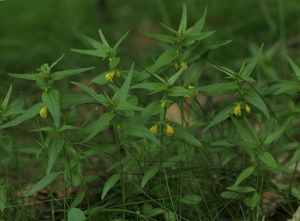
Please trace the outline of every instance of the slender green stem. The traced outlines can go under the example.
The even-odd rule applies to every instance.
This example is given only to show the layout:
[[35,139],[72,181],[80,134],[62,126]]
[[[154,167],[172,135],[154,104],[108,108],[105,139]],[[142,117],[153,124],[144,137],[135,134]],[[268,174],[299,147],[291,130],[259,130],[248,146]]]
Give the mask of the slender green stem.
[[120,145],[118,131],[116,122],[114,122],[113,126],[114,136],[116,148],[117,153],[118,153],[120,172],[121,179],[122,193],[122,208],[123,206],[122,215],[122,219],[125,220],[125,211],[124,213],[126,206],[126,198],[124,178],[125,178],[124,175],[122,160],[121,151],[121,147]]

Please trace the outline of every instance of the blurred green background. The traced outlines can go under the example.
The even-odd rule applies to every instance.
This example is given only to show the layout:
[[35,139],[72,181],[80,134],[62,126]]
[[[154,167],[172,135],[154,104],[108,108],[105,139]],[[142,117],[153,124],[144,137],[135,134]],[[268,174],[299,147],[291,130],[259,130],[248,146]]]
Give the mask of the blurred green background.
[[[189,15],[189,23],[196,21],[201,15],[207,4],[208,10],[206,29],[214,29],[218,32],[213,36],[217,40],[231,39],[232,43],[218,50],[212,55],[216,62],[230,66],[250,56],[254,49],[264,43],[264,49],[272,48],[276,44],[280,46],[276,50],[280,53],[288,49],[293,55],[296,62],[300,43],[300,0],[188,0],[184,1],[178,0],[151,0],[145,1],[135,0],[27,0],[8,0],[0,2],[0,74],[1,78],[0,85],[0,93],[3,95],[12,79],[8,78],[8,73],[15,72],[32,72],[43,63],[50,63],[65,53],[65,57],[58,68],[75,68],[85,66],[96,66],[95,74],[106,67],[99,60],[79,55],[70,51],[71,48],[85,48],[85,44],[79,37],[83,34],[97,38],[97,29],[101,28],[111,42],[115,42],[121,35],[130,29],[130,34],[123,45],[121,53],[124,57],[125,64],[134,61],[142,66],[147,64],[151,57],[157,55],[161,47],[158,43],[143,35],[143,32],[158,32],[162,31],[159,21],[176,27],[181,15],[181,7],[183,2],[187,4]],[[281,64],[280,59],[275,61],[277,65]]]

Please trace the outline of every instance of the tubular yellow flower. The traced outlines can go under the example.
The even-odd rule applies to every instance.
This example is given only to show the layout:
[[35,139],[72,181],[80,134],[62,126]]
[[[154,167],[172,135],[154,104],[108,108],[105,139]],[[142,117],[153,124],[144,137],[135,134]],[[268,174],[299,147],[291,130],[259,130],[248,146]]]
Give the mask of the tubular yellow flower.
[[43,106],[42,107],[39,113],[40,117],[44,119],[47,118],[48,114],[48,112],[46,106],[45,105]]
[[174,128],[168,124],[167,125],[166,132],[168,136],[172,136],[174,133]]
[[251,108],[247,103],[245,106],[245,109],[247,113],[251,113]]
[[114,71],[110,71],[105,74],[105,79],[110,82],[112,82],[114,77],[115,73]]
[[241,116],[242,112],[241,109],[241,105],[239,104],[237,104],[234,108],[233,112],[236,117]]
[[153,134],[157,134],[158,129],[157,125],[153,125],[150,129],[150,132]]

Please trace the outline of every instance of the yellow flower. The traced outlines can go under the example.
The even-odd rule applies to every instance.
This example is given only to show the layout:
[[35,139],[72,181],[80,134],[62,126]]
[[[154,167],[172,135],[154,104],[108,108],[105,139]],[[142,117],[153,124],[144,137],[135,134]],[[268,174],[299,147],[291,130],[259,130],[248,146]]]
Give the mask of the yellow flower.
[[105,78],[107,81],[112,82],[115,74],[115,71],[110,71],[105,74]]
[[241,109],[241,105],[238,103],[234,108],[233,112],[235,116],[238,116],[236,117],[241,116],[242,112]]
[[251,108],[247,103],[245,106],[245,109],[247,113],[251,113]]
[[40,117],[44,119],[47,118],[48,114],[48,112],[46,106],[44,106],[46,105],[42,106],[42,108],[41,108],[39,113]]
[[166,132],[168,136],[172,136],[174,133],[174,128],[168,124],[167,125]]
[[153,125],[150,129],[150,132],[153,134],[157,134],[158,129],[157,125]]

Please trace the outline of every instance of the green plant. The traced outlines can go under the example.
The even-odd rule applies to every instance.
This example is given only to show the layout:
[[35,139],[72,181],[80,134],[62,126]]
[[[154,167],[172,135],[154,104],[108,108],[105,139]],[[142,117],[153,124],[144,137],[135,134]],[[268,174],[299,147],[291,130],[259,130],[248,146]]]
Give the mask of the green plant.
[[[164,220],[168,221],[195,220],[265,220],[272,211],[263,202],[264,193],[272,192],[288,212],[294,210],[294,199],[300,200],[296,179],[299,156],[297,133],[290,128],[299,124],[297,118],[299,110],[291,99],[299,89],[299,81],[275,81],[270,86],[257,84],[255,80],[256,67],[263,57],[263,47],[257,49],[252,59],[242,63],[238,71],[219,65],[208,57],[211,51],[231,42],[229,41],[209,41],[215,31],[205,31],[206,9],[200,19],[189,28],[187,20],[187,9],[184,4],[181,19],[177,30],[162,23],[168,34],[146,34],[164,44],[164,50],[147,68],[134,63],[129,68],[123,66],[118,50],[128,32],[112,47],[100,29],[100,41],[84,37],[93,49],[71,49],[77,53],[102,59],[107,65],[107,71],[93,78],[88,85],[78,82],[70,82],[80,93],[62,92],[55,82],[68,77],[89,72],[94,68],[53,71],[63,56],[50,65],[44,64],[33,74],[9,74],[13,77],[34,82],[41,92],[37,104],[35,98],[25,104],[31,106],[24,110],[24,101],[21,97],[9,105],[12,90],[11,86],[0,107],[1,146],[17,161],[20,154],[29,154],[38,158],[42,176],[21,196],[29,198],[51,185],[47,200],[50,204],[50,219],[81,220],[130,220]],[[13,219],[15,210],[22,213],[13,197],[17,197],[4,180],[0,187],[0,213],[3,219]],[[31,124],[30,147],[13,143],[13,130],[26,122]],[[224,74],[224,78],[220,83],[203,84],[201,79],[208,75]],[[290,110],[277,110],[275,98],[280,95],[289,100]],[[298,79],[300,75],[300,68],[289,58],[287,59]],[[171,107],[177,107],[174,117],[170,117]],[[64,192],[60,198],[56,194],[60,191]],[[288,182],[281,182],[282,178],[288,178]],[[288,152],[286,159],[281,158]]]

